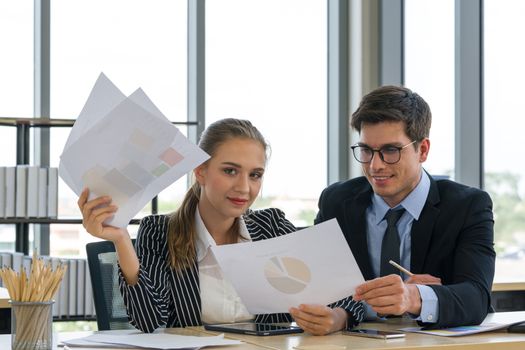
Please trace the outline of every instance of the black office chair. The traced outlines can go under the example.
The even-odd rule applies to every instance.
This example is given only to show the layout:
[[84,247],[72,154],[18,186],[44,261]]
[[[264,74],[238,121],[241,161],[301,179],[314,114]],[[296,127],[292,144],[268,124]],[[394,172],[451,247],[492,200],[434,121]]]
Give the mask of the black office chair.
[[116,254],[114,245],[111,241],[92,242],[86,245],[87,257],[92,285],[98,330],[128,329],[134,328],[129,323],[126,310],[119,289],[119,280]]

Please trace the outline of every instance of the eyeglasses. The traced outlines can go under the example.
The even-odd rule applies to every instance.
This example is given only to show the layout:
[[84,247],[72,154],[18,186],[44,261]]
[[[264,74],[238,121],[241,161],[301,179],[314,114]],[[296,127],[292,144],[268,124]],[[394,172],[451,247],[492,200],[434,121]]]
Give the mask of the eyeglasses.
[[401,155],[401,151],[405,148],[415,143],[415,140],[403,146],[385,146],[379,149],[374,149],[368,146],[362,145],[357,145],[351,146],[353,153],[354,157],[358,162],[363,163],[370,163],[372,160],[375,152],[377,152],[384,163],[390,164],[394,164],[400,161]]

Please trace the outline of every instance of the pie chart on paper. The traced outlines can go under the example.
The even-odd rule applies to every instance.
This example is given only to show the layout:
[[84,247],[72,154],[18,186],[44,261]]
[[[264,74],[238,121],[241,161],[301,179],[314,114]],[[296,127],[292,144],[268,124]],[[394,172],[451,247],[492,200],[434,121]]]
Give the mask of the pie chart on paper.
[[287,294],[296,294],[304,290],[307,286],[311,279],[311,275],[310,270],[306,264],[299,259],[291,257],[276,257],[274,256],[265,264],[264,271],[265,276],[270,285],[280,292]]

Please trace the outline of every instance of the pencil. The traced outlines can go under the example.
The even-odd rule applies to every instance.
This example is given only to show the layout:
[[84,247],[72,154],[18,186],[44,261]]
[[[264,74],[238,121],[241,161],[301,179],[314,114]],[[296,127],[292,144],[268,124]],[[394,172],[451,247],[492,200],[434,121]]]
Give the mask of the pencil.
[[389,263],[398,269],[403,272],[407,275],[409,276],[413,276],[414,274],[397,263],[392,260],[390,260]]

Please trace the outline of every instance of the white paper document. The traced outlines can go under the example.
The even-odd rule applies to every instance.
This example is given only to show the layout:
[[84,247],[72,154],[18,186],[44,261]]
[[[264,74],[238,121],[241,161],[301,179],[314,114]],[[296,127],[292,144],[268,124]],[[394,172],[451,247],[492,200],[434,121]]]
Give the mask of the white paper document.
[[509,327],[509,326],[520,323],[525,322],[525,312],[499,312],[495,313],[489,313],[481,324],[469,326],[462,326],[438,329],[425,330],[420,327],[411,327],[398,329],[405,332],[410,332],[421,333],[431,335],[454,337],[493,331]]
[[60,160],[59,175],[78,196],[86,186],[90,191],[90,199],[104,195],[112,196],[113,204],[119,208],[114,217],[106,223],[119,227],[125,227],[129,222],[151,199],[176,180],[210,157],[198,147],[193,144],[162,114],[140,88],[127,98],[109,80],[105,75],[101,74],[96,83],[81,113],[73,126]]
[[283,236],[266,240],[211,247],[216,259],[222,270],[225,278],[232,283],[249,312],[253,314],[288,312],[289,308],[301,304],[318,304],[327,305],[354,294],[356,287],[365,282],[361,272],[336,220],[332,220]]
[[71,347],[83,347],[87,348],[91,347],[102,348],[130,348],[161,349],[165,350],[170,349],[197,349],[209,346],[213,346],[236,345],[242,343],[237,340],[224,339],[224,335],[210,336],[187,336],[165,333],[162,331],[148,334],[139,332],[135,330],[126,330],[119,333],[115,331],[111,332],[100,332],[86,337],[64,341],[62,343]]

